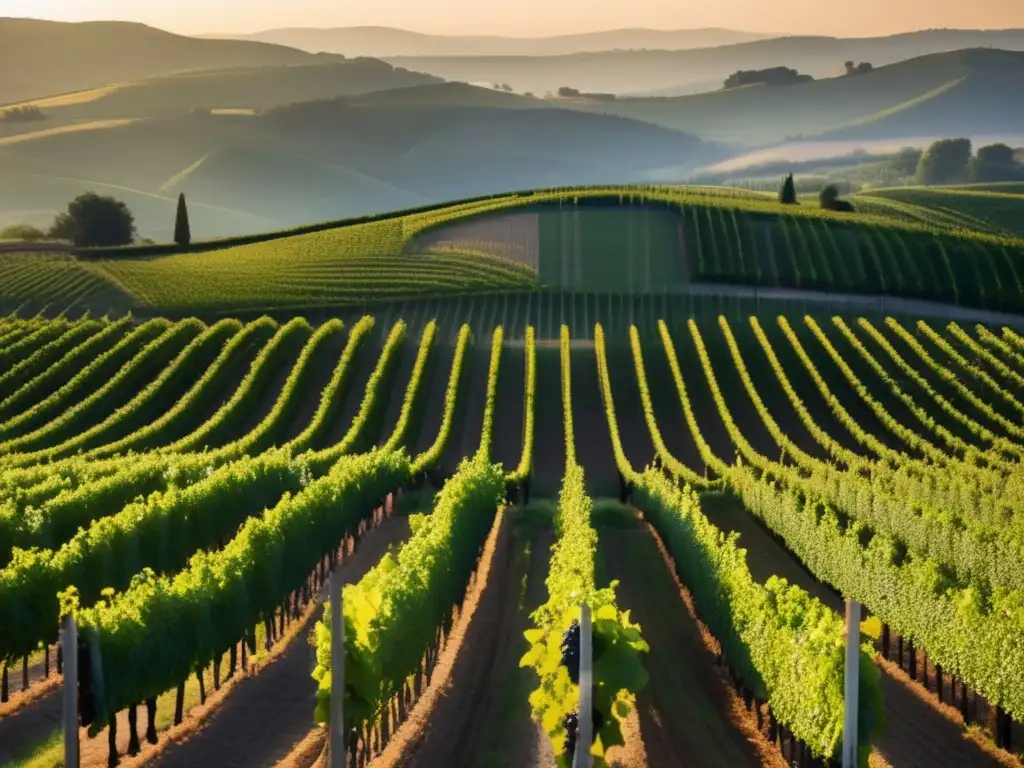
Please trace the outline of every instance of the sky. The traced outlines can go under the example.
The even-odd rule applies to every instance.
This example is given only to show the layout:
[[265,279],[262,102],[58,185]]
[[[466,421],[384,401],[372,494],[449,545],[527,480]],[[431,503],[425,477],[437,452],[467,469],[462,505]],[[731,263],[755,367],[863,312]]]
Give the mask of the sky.
[[824,0],[633,0],[627,3],[616,0],[520,0],[511,4],[476,0],[229,0],[0,0],[0,16],[24,16],[70,21],[109,19],[137,21],[178,33],[249,33],[284,26],[390,26],[436,34],[497,34],[529,37],[627,27],[666,29],[721,27],[755,32],[855,36],[881,35],[924,28],[1024,28],[1024,0],[855,0],[851,2]]

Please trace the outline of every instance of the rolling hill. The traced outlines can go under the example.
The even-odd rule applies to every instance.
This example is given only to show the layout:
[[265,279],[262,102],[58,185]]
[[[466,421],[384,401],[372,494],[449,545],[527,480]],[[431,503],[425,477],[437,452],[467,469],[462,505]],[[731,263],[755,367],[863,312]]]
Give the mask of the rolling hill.
[[140,24],[123,22],[100,22],[68,23],[16,18],[0,18],[0,104],[7,104],[186,70],[199,70],[232,67],[276,66],[319,62],[326,59],[287,47],[251,41],[207,40],[176,35]]
[[867,61],[880,66],[927,54],[978,47],[1024,50],[1024,30],[932,30],[875,38],[849,38],[792,36],[689,50],[608,51],[556,56],[390,56],[385,58],[400,66],[437,75],[447,80],[508,83],[518,91],[547,92],[567,85],[586,92],[649,92],[666,88],[678,88],[695,83],[720,82],[737,70],[758,69],[785,65],[816,77],[828,77],[842,73],[845,60]]
[[562,55],[585,51],[644,49],[677,50],[725,45],[767,38],[772,35],[717,28],[668,30],[640,29],[618,29],[598,32],[526,38],[489,35],[434,35],[387,27],[363,27],[333,28],[280,28],[234,38],[279,44],[312,52],[340,53],[349,56],[471,56],[512,55],[527,56]]
[[194,237],[234,235],[514,189],[643,180],[667,159],[692,167],[724,157],[724,149],[669,129],[619,117],[552,108],[513,108],[540,102],[467,85],[442,84],[290,105],[259,115],[233,114],[179,115],[138,120],[96,121],[92,129],[45,133],[0,146],[0,225],[26,220],[43,226],[76,195],[90,189],[123,199],[136,215],[141,235],[165,241],[170,235],[177,193],[187,194]]
[[50,126],[60,122],[130,117],[149,117],[182,114],[197,110],[260,110],[294,102],[361,94],[378,90],[443,82],[439,78],[402,69],[377,59],[362,58],[315,63],[214,69],[175,73],[23,102],[14,106],[36,105],[46,116],[46,122],[0,124],[0,135]]
[[1023,106],[1015,96],[1024,89],[1024,52],[972,49],[923,56],[879,68],[862,75],[837,77],[780,87],[752,86],[672,98],[621,98],[614,101],[575,99],[568,103],[574,108],[637,118],[705,137],[746,144],[770,144],[795,136],[837,139],[883,139],[954,135],[1000,134],[1021,131]]

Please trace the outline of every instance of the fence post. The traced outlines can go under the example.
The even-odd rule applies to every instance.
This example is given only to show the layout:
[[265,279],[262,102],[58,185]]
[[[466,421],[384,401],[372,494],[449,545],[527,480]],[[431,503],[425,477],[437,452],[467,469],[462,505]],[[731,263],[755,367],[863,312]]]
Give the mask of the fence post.
[[580,616],[580,652],[578,726],[578,733],[572,768],[590,768],[591,764],[590,750],[593,740],[593,706],[592,695],[593,691],[592,658],[592,627],[590,606],[584,603],[581,607]]
[[330,768],[344,768],[346,760],[344,716],[343,716],[345,664],[345,644],[342,595],[343,583],[339,567],[332,572],[330,579],[331,625],[331,685],[329,747]]
[[846,603],[846,645],[845,668],[845,686],[844,697],[845,713],[842,752],[842,768],[856,768],[857,764],[858,742],[859,679],[860,627],[861,606],[858,601],[847,598]]
[[78,650],[77,628],[73,614],[69,613],[63,617],[60,631],[63,654],[62,708],[63,718],[64,764],[65,768],[79,768],[78,717]]

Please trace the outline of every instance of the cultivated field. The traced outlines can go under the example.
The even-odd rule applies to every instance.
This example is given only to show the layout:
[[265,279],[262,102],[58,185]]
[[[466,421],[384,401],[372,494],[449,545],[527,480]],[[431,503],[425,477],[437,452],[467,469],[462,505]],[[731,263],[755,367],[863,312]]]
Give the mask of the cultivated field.
[[[194,244],[185,250],[170,246],[143,246],[82,252],[62,268],[77,290],[68,301],[51,293],[40,271],[55,269],[53,263],[0,253],[0,311],[38,312],[132,310],[145,315],[223,314],[332,311],[339,306],[369,309],[373,302],[542,288],[633,298],[693,293],[696,284],[819,291],[831,294],[911,298],[987,310],[1019,312],[1024,308],[1024,239],[1013,235],[1016,195],[956,191],[925,193],[929,198],[906,203],[898,193],[858,196],[862,212],[840,215],[809,206],[783,206],[764,194],[717,188],[687,187],[623,187],[536,191],[250,237]],[[99,278],[108,289],[94,301],[88,295]],[[976,208],[990,197],[996,201],[982,216]]]
[[[1024,709],[1020,629],[1019,463],[1023,450],[1024,336],[1008,328],[864,317],[729,314],[597,295],[557,306],[552,295],[526,293],[395,303],[386,315],[347,314],[326,322],[6,318],[0,322],[0,653],[4,660],[0,763],[58,764],[58,617],[69,610],[103,662],[84,674],[96,705],[92,725],[81,733],[83,764],[226,765],[314,765],[321,752],[326,708],[329,620],[321,621],[323,577],[336,564],[346,582],[346,711],[353,765],[551,765],[566,748],[562,721],[576,693],[556,649],[582,598],[592,604],[598,637],[595,702],[604,717],[596,752],[621,766],[670,765],[689,755],[708,765],[781,765],[784,758],[805,765],[836,757],[843,739],[843,595],[859,598],[872,616],[862,655],[860,741],[873,765],[995,765],[1016,759],[977,730],[965,739],[962,722],[993,723],[996,744],[1013,750]],[[305,637],[314,629],[318,665],[313,675]]]

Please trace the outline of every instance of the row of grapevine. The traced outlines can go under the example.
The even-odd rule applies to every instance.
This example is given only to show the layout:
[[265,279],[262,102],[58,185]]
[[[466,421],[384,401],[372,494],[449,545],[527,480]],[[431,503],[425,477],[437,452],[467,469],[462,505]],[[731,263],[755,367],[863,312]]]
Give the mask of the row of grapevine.
[[76,359],[65,357],[59,364],[52,367],[49,372],[55,372],[55,383],[65,382],[54,391],[30,406],[21,408],[0,424],[0,440],[9,441],[35,430],[57,414],[65,412],[103,381],[109,381],[110,377],[137,356],[146,345],[170,328],[172,324],[164,319],[155,319],[146,322],[121,337],[116,344],[84,366]]
[[19,453],[18,457],[4,459],[7,465],[31,464],[30,452],[61,441],[101,420],[119,405],[131,399],[131,394],[141,389],[164,368],[194,338],[206,329],[200,321],[192,319],[175,324],[148,344],[111,378],[86,397],[36,429],[0,443],[0,454]]
[[101,354],[119,342],[132,326],[132,318],[125,317],[111,323],[97,333],[83,340],[66,352],[48,368],[23,383],[15,390],[0,400],[0,434],[5,436],[10,433],[2,430],[7,421],[22,411],[33,406],[62,386],[86,365],[86,361],[94,359],[94,355]]
[[[844,711],[845,626],[841,618],[806,592],[773,575],[763,586],[752,578],[744,551],[707,519],[694,492],[677,488],[661,473],[649,470],[636,476],[633,499],[665,543],[681,579],[693,595],[702,618],[722,646],[723,652],[757,700],[768,702],[774,717],[810,748],[815,757],[832,758],[837,755],[842,739]],[[865,764],[872,737],[878,732],[882,721],[880,682],[867,647],[860,654],[860,686],[858,723],[861,764]]]
[[571,362],[569,330],[563,325],[561,343],[562,398],[566,451],[566,467],[554,522],[556,536],[546,582],[549,599],[530,616],[535,626],[524,634],[531,647],[520,664],[533,667],[541,683],[530,695],[531,709],[552,742],[558,766],[568,766],[572,761],[576,735],[573,718],[579,696],[578,659],[575,680],[563,660],[563,637],[571,633],[583,602],[592,610],[594,741],[590,751],[597,765],[604,765],[605,750],[624,741],[619,720],[629,714],[637,692],[646,685],[647,675],[639,656],[649,649],[639,629],[615,604],[615,583],[604,589],[596,588],[594,565],[598,536],[590,522],[592,503],[586,493],[582,468],[576,463],[571,395]]
[[278,452],[227,464],[184,488],[175,487],[130,504],[82,529],[58,549],[19,550],[10,564],[0,571],[0,619],[8,629],[0,640],[0,658],[11,659],[57,639],[58,592],[74,585],[81,607],[92,607],[106,588],[120,591],[129,587],[134,576],[149,568],[157,574],[173,575],[183,568],[194,553],[215,548],[231,537],[248,518],[275,504],[285,494],[300,491],[306,480],[304,464]]
[[[349,747],[355,747],[354,734],[384,718],[390,701],[405,690],[409,678],[415,674],[455,607],[461,600],[501,501],[505,482],[499,466],[488,463],[483,453],[464,461],[436,497],[432,512],[415,523],[412,537],[393,554],[389,553],[356,584],[345,587],[343,594],[346,663],[344,701],[345,725]],[[317,665],[313,675],[318,682],[316,720],[326,722],[330,709],[331,685],[331,604],[327,603],[324,616],[316,630]]]
[[208,664],[235,643],[257,622],[271,615],[290,593],[300,587],[317,564],[389,493],[409,479],[409,462],[401,453],[375,451],[364,455],[343,458],[322,478],[314,481],[294,496],[287,496],[261,517],[250,519],[222,550],[195,553],[187,567],[172,578],[158,577],[148,569],[137,575],[128,589],[89,608],[81,607],[74,587],[61,593],[61,613],[74,612],[84,643],[97,645],[103,667],[91,670],[97,679],[90,680],[96,703],[93,731],[106,725],[118,710],[161,694]]

